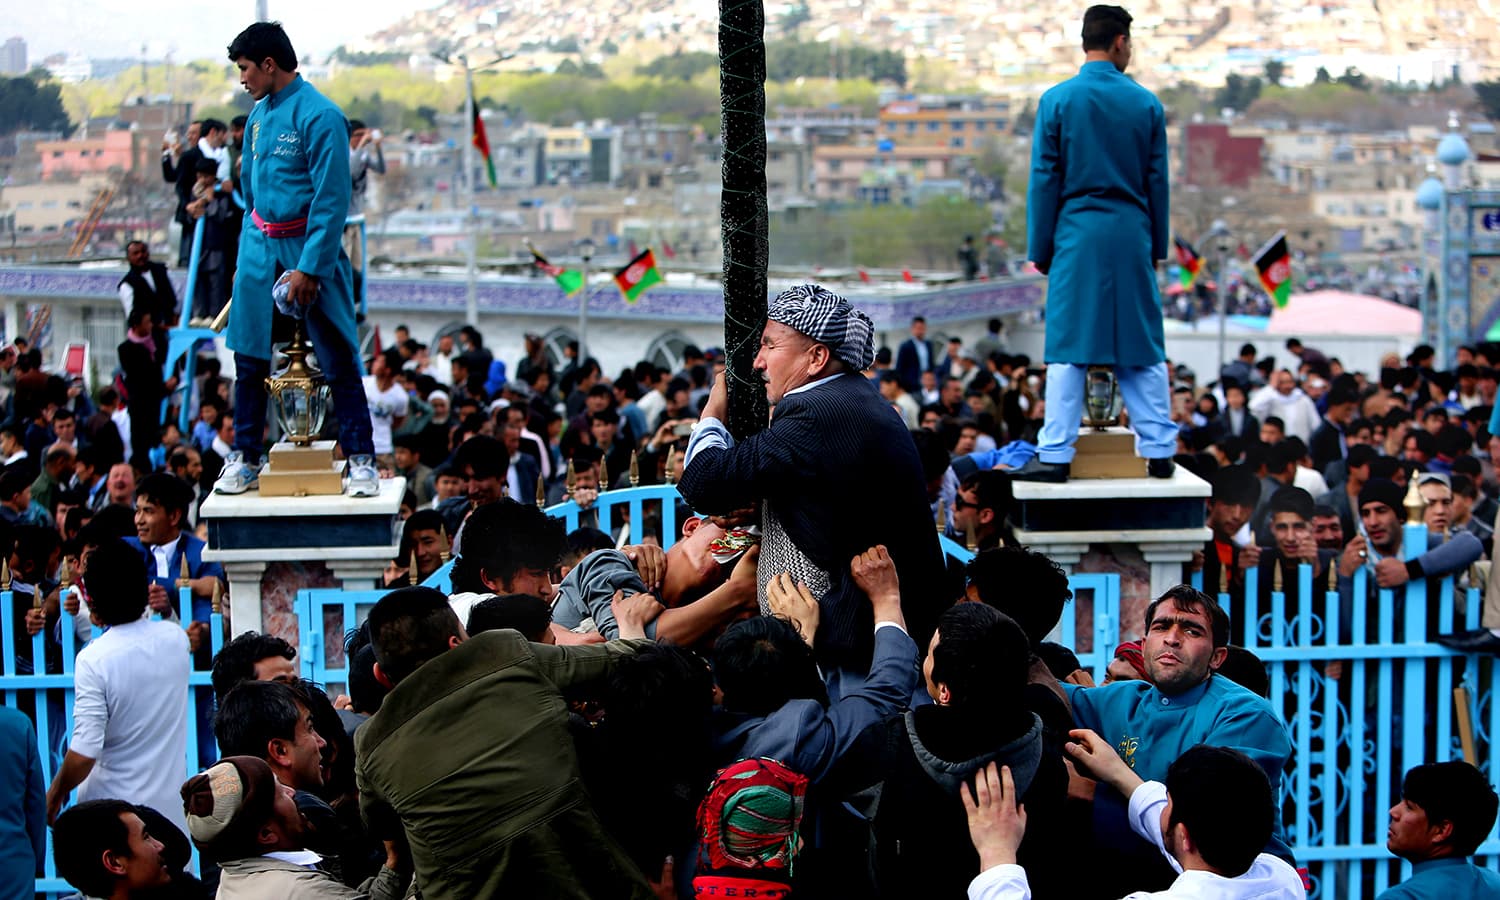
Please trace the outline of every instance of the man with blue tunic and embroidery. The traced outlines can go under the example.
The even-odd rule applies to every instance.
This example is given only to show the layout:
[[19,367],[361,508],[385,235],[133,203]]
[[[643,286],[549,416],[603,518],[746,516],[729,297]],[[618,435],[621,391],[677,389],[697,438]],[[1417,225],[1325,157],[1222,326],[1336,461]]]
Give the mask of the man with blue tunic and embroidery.
[[[1229,619],[1213,598],[1186,585],[1178,585],[1153,602],[1146,611],[1143,653],[1148,681],[1119,681],[1101,687],[1083,688],[1065,684],[1077,727],[1092,730],[1118,749],[1121,757],[1145,781],[1166,781],[1168,767],[1189,748],[1201,744],[1232,748],[1247,754],[1265,773],[1276,797],[1292,748],[1285,723],[1265,699],[1214,673],[1227,655]],[[1125,884],[1144,890],[1164,890],[1176,875],[1166,866],[1157,850],[1130,830],[1127,819],[1127,797],[1102,784],[1095,790],[1093,823],[1099,873],[1107,873],[1110,885]],[[1278,816],[1265,852],[1292,862]]]
[[1016,479],[1061,482],[1068,478],[1083,407],[1087,366],[1112,366],[1137,439],[1137,453],[1148,460],[1148,475],[1171,478],[1178,431],[1170,416],[1162,313],[1153,261],[1166,259],[1169,248],[1168,154],[1163,107],[1154,95],[1123,75],[1131,59],[1130,15],[1118,6],[1095,6],[1086,11],[1081,35],[1086,61],[1077,76],[1045,92],[1038,105],[1027,206],[1029,255],[1038,270],[1049,277],[1046,310],[1046,407],[1036,457],[1015,473]]
[[1400,801],[1390,809],[1387,846],[1390,852],[1412,864],[1412,875],[1407,881],[1382,893],[1378,900],[1475,900],[1500,896],[1500,873],[1475,865],[1469,860],[1494,825],[1499,804],[1495,790],[1478,769],[1463,760],[1417,766],[1406,773]]
[[227,340],[236,362],[235,445],[214,488],[218,493],[238,494],[257,487],[268,399],[264,384],[271,356],[273,287],[285,273],[289,300],[304,310],[304,326],[330,386],[342,451],[348,459],[348,495],[373,496],[379,492],[370,421],[357,353],[351,267],[341,243],[351,192],[347,121],[340,110],[297,74],[297,56],[279,23],[259,22],[242,31],[228,48],[228,57],[239,68],[241,83],[257,103],[246,124],[246,144],[241,160],[241,183],[248,214],[242,231]]

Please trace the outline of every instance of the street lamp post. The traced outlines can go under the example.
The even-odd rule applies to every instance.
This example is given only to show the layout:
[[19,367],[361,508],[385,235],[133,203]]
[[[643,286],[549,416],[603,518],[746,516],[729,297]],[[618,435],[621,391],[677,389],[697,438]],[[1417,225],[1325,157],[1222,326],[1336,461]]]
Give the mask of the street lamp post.
[[595,245],[591,238],[584,238],[578,243],[581,261],[582,288],[579,294],[578,339],[578,349],[577,362],[580,366],[588,359],[587,344],[587,331],[590,264]]
[[1217,262],[1217,290],[1218,330],[1217,342],[1218,356],[1218,371],[1222,372],[1227,360],[1226,351],[1227,303],[1228,277],[1227,262],[1230,250],[1230,231],[1222,220],[1216,220],[1213,225],[1213,233],[1216,240]]

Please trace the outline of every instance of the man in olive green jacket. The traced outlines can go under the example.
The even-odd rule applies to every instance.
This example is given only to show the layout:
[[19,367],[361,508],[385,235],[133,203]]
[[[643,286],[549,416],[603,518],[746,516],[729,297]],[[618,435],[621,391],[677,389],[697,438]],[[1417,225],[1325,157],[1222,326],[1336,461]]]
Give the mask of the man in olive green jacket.
[[356,732],[356,773],[363,813],[372,832],[384,838],[394,837],[397,816],[411,849],[417,884],[425,900],[472,900],[479,897],[588,898],[653,898],[648,882],[601,825],[585,792],[567,722],[567,700],[602,687],[616,662],[645,642],[619,641],[587,646],[534,645],[513,630],[489,631],[469,639],[443,594],[429,588],[408,588],[389,593],[371,611],[368,622],[377,660],[376,677],[391,688],[379,711]]

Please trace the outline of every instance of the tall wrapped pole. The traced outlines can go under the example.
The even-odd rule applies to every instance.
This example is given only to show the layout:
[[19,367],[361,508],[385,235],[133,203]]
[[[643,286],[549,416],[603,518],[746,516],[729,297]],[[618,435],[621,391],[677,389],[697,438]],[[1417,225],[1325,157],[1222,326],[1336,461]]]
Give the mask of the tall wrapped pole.
[[752,368],[767,313],[769,248],[765,166],[766,162],[765,102],[766,63],[763,0],[720,0],[719,48],[721,64],[721,141],[723,146],[721,216],[723,255],[723,283],[729,402],[729,429],[736,438],[746,438],[767,426],[767,411],[764,386]]

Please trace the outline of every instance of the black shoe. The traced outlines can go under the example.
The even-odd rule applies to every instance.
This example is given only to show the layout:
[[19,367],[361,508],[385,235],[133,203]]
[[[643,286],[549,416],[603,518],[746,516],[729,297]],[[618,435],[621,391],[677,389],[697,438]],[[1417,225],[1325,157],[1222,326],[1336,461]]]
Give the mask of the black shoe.
[[1066,463],[1060,464],[1045,463],[1035,456],[1019,469],[1011,473],[1012,480],[1057,483],[1063,483],[1068,480],[1070,473],[1070,465]]
[[1433,640],[1446,647],[1464,653],[1480,653],[1487,652],[1500,657],[1500,638],[1487,628],[1435,636]]
[[1149,477],[1165,479],[1173,477],[1176,466],[1174,460],[1170,458],[1153,458],[1148,460],[1148,466],[1147,471]]

